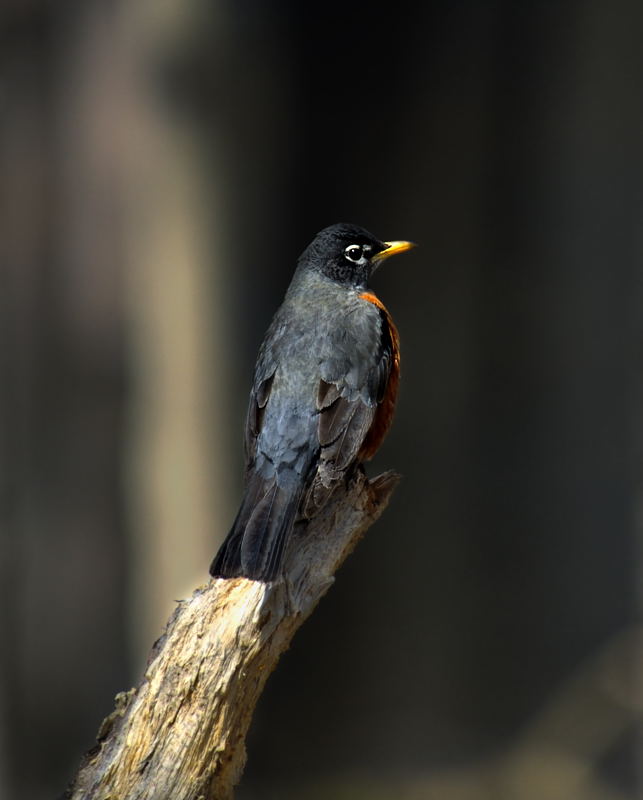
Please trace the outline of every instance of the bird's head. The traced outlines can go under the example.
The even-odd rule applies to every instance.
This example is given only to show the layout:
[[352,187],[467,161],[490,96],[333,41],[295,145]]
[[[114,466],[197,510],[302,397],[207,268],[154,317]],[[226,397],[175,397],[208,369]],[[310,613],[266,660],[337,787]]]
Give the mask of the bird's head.
[[338,283],[349,286],[360,287],[366,286],[370,277],[383,260],[392,255],[411,249],[415,245],[408,241],[381,241],[363,228],[353,224],[339,223],[328,227],[319,232],[300,257],[299,262],[301,266],[318,271]]

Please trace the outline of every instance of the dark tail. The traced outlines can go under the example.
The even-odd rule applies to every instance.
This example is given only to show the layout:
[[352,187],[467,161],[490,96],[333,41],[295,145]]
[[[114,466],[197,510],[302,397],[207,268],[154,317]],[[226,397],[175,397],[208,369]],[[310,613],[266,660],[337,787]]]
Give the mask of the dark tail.
[[267,481],[255,474],[250,477],[239,512],[229,533],[219,550],[210,567],[210,574],[214,577],[228,578],[241,576],[260,581],[272,581],[279,577],[284,551],[295,520],[302,493],[301,487],[286,488],[278,486],[274,479]]

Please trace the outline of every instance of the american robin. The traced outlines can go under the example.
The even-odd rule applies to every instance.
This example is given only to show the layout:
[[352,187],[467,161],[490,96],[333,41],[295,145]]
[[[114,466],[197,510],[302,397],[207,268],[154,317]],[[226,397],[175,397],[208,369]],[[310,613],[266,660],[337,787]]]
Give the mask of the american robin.
[[369,278],[384,259],[412,248],[411,241],[382,242],[359,226],[338,223],[322,230],[303,252],[283,302],[272,320],[258,354],[245,428],[246,475],[244,496],[233,526],[210,567],[212,577],[243,577],[268,582],[280,577],[282,557],[296,519],[312,517],[354,466],[373,457],[391,425],[399,382],[399,335],[385,306],[367,287]]

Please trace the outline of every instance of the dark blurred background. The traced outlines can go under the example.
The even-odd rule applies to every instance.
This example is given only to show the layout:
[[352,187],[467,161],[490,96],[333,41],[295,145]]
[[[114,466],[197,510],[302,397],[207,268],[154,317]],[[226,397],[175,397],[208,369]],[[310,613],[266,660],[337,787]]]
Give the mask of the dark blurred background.
[[628,800],[642,796],[641,667],[640,409],[643,7],[639,1],[518,2],[507,0],[401,0],[382,9],[370,3],[153,0],[3,0],[0,32],[0,797],[42,800],[61,794],[119,691],[133,686],[174,602],[206,579],[208,563],[234,515],[241,490],[241,430],[256,348],[288,282],[297,256],[319,228],[337,221],[356,221],[382,238],[413,238],[422,247],[382,269],[373,283],[397,320],[403,345],[403,381],[395,426],[370,471],[394,467],[405,476],[391,506],[338,575],[336,583],[272,676],[254,719],[239,800],[298,798],[345,800]]

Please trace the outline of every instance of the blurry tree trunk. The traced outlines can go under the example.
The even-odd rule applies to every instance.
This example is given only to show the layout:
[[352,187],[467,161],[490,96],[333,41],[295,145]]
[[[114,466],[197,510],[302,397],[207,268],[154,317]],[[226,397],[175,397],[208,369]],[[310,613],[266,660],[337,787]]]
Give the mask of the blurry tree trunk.
[[143,681],[137,690],[118,696],[116,710],[102,723],[97,748],[89,753],[68,796],[74,800],[104,800],[108,798],[193,800],[198,797],[220,800],[229,799],[245,765],[245,738],[257,700],[267,679],[295,633],[333,582],[332,576],[366,530],[384,510],[399,478],[393,473],[386,473],[370,482],[361,471],[347,487],[338,490],[321,514],[293,536],[294,543],[287,555],[288,581],[268,584],[242,579],[214,580],[179,605],[152,652]]
[[99,3],[75,4],[62,17],[44,3],[3,3],[2,96],[0,115],[0,323],[1,327],[0,382],[0,681],[6,688],[2,713],[7,717],[7,768],[1,797],[43,798],[68,775],[70,752],[79,751],[88,734],[86,713],[91,698],[110,697],[110,681],[124,681],[126,648],[122,639],[122,595],[114,589],[123,583],[123,526],[119,469],[125,388],[122,323],[119,174],[112,145],[118,121],[112,31]]
[[231,349],[224,347],[228,284],[223,279],[225,220],[220,209],[221,179],[215,186],[204,166],[212,141],[206,142],[184,109],[173,108],[165,74],[183,55],[183,49],[199,27],[200,17],[196,3],[173,0],[162,5],[139,0],[120,5],[125,91],[123,156],[128,203],[125,230],[128,329],[132,371],[126,489],[131,536],[130,635],[136,662],[141,663],[146,654],[136,648],[155,637],[175,598],[180,597],[205,576],[205,567],[232,517],[229,462],[225,456],[228,431],[224,406],[229,393],[227,362]]

